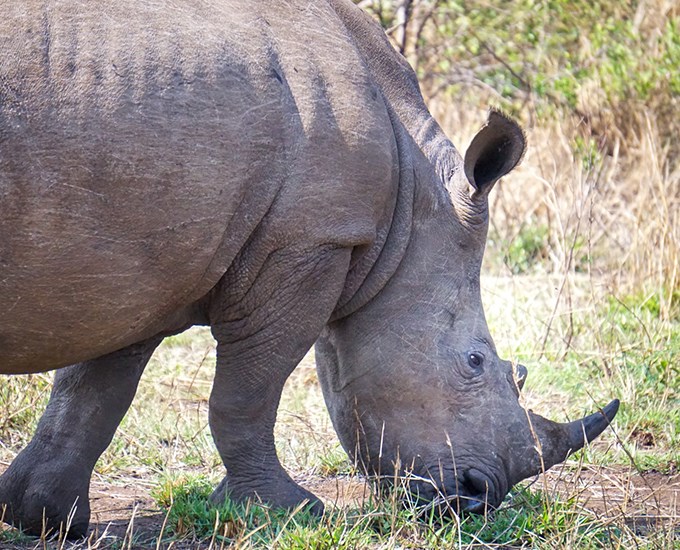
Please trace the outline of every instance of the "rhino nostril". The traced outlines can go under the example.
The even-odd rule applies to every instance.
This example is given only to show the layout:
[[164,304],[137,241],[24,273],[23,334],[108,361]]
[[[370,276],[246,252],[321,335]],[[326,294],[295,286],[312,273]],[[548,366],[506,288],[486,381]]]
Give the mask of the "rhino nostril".
[[465,475],[465,483],[469,488],[473,489],[474,494],[487,496],[491,490],[491,485],[488,477],[481,472],[475,469],[469,469]]
[[431,479],[429,480],[417,477],[409,481],[409,491],[412,503],[418,505],[424,511],[438,509],[444,514],[453,513],[466,513],[483,514],[497,506],[495,499],[499,494],[493,484],[493,479],[479,470],[473,468],[460,473],[453,484],[447,483],[442,480],[438,483]]
[[460,501],[459,506],[462,511],[473,513],[484,513],[488,507],[492,506],[493,496],[493,487],[489,477],[475,469],[470,469],[465,473],[459,496]]

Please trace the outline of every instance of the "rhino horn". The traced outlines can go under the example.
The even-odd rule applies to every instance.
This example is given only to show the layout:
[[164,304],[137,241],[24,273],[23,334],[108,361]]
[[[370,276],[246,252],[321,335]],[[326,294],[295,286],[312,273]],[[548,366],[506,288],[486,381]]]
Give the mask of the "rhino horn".
[[520,468],[518,480],[538,474],[554,465],[563,461],[571,454],[596,438],[609,426],[619,409],[619,400],[615,399],[602,409],[581,419],[566,423],[555,422],[528,411],[530,423],[537,439],[535,459],[525,462],[525,468]]
[[610,402],[606,407],[582,419],[564,424],[568,442],[568,446],[572,452],[582,448],[585,444],[590,442],[600,435],[611,423],[618,411],[619,407],[619,400],[615,399]]

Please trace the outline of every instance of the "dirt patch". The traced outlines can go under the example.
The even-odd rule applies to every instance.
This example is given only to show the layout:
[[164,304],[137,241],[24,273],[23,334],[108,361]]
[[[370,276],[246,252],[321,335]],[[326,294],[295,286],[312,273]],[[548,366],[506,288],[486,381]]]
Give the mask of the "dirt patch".
[[[640,535],[659,528],[676,530],[680,539],[680,474],[670,475],[652,471],[642,474],[623,468],[585,466],[577,470],[566,468],[551,471],[535,480],[534,487],[562,499],[576,500],[579,506],[600,518],[610,518],[614,521],[623,523]],[[87,541],[62,546],[74,550],[80,548],[155,548],[181,550],[210,548],[210,543],[163,541],[159,544],[157,538],[165,523],[165,512],[157,507],[150,496],[150,487],[142,481],[123,484],[94,479],[91,488],[91,531]],[[348,476],[333,478],[306,478],[300,481],[329,505],[343,507],[359,506],[369,498],[369,490],[364,480]],[[0,549],[46,548],[41,541],[23,541],[14,543],[0,543]],[[60,548],[57,542],[48,548]]]
[[327,505],[343,508],[352,507],[359,507],[370,498],[370,488],[368,484],[364,479],[358,477],[342,476],[334,478],[311,478],[307,480],[299,480],[302,484],[316,495]]
[[90,489],[91,507],[91,540],[128,540],[132,537],[140,543],[147,539],[156,539],[162,528],[165,517],[165,512],[159,509],[150,495],[149,487],[133,483],[126,485],[112,485],[102,481],[93,481]]
[[[593,513],[597,517],[624,521],[626,525],[640,535],[659,528],[677,529],[680,538],[680,474],[669,475],[653,471],[642,473],[626,468],[584,466],[576,470],[565,468],[551,471],[537,480],[533,486],[562,499],[575,499],[580,507]],[[133,516],[133,528],[136,540],[155,540],[163,525],[164,515],[155,505],[144,488],[124,487],[112,487],[98,481],[92,486],[93,531],[100,533],[107,531],[109,535],[123,539],[129,531],[129,520]],[[328,505],[342,507],[360,507],[370,496],[368,485],[362,478],[345,476],[334,478],[307,478],[299,481],[319,497]]]
[[[92,512],[90,541],[99,541],[100,548],[106,548],[105,542],[113,543],[132,539],[136,545],[152,547],[156,547],[158,534],[162,531],[166,517],[165,511],[158,508],[149,493],[149,488],[141,485],[112,485],[102,481],[92,482],[91,491],[91,504]],[[313,477],[298,481],[324,501],[327,505],[342,507],[359,506],[369,498],[370,491],[366,482],[360,478],[347,476],[328,479]],[[186,548],[198,549],[209,547],[209,543],[188,542],[182,543],[172,542],[172,549],[179,550]],[[172,541],[167,541],[161,548],[169,547]]]
[[577,470],[556,469],[539,478],[535,484],[539,487],[544,487],[544,479],[547,491],[567,499],[575,499],[580,506],[593,512],[597,517],[622,519],[629,528],[642,535],[653,529],[664,527],[677,530],[680,537],[680,473],[666,474],[655,471],[641,473],[629,468],[584,466]]

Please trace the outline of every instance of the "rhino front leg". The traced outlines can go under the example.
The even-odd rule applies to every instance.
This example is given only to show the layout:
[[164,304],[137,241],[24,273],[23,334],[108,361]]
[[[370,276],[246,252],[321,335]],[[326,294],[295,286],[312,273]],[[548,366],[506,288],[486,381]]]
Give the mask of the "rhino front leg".
[[291,508],[307,500],[319,514],[323,511],[323,505],[315,496],[295,483],[283,469],[276,454],[273,430],[282,389],[287,378],[312,345],[333,311],[343,286],[350,258],[349,249],[327,248],[301,253],[282,250],[270,255],[258,270],[255,282],[236,284],[244,290],[234,296],[233,288],[240,274],[227,274],[211,308],[211,322],[213,333],[218,343],[216,376],[210,399],[209,422],[215,442],[228,473],[211,497],[214,502],[223,502],[227,494],[237,500],[253,499],[278,507]]
[[4,510],[3,521],[10,523],[33,535],[68,529],[68,536],[72,538],[86,535],[90,513],[88,493],[91,473],[98,458],[110,443],[116,429],[132,401],[145,366],[161,338],[156,338],[126,348],[105,356],[57,371],[49,402],[30,443],[18,455],[0,479],[0,502]]

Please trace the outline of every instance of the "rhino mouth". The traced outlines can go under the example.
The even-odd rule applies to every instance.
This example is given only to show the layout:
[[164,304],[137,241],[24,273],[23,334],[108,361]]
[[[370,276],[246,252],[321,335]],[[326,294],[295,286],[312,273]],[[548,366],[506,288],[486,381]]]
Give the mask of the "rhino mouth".
[[422,477],[411,474],[405,477],[409,496],[407,500],[421,513],[429,513],[434,509],[438,515],[446,516],[463,513],[484,514],[496,509],[501,503],[505,495],[501,480],[492,475],[486,474],[475,468],[470,468],[458,474],[445,482],[428,477]]

